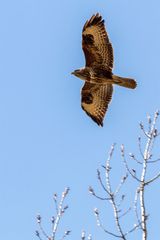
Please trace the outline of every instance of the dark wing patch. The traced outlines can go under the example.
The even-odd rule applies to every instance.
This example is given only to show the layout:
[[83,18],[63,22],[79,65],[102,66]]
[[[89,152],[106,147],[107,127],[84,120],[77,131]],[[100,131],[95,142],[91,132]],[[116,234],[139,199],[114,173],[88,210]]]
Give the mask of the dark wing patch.
[[89,34],[88,34],[84,35],[84,36],[83,40],[85,44],[89,45],[93,45],[94,41],[94,39],[93,35]]
[[102,17],[98,14],[91,16],[91,19],[86,22],[83,28],[82,35],[82,46],[85,56],[86,62],[86,66],[91,67],[97,66],[102,64],[104,68],[109,71],[112,71],[113,65],[113,51],[112,46],[109,40],[107,33],[105,29],[104,20],[102,20]]
[[113,87],[112,84],[102,85],[101,86],[99,85],[93,84],[86,82],[83,87],[82,90],[81,94],[82,98],[81,105],[83,110],[99,125],[103,126],[103,120],[109,104],[111,100],[113,91]]

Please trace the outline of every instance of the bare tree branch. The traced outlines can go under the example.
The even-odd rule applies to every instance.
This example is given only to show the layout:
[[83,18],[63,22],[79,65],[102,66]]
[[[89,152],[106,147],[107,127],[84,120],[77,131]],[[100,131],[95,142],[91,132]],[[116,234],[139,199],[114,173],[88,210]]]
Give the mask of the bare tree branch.
[[62,216],[65,211],[66,208],[63,208],[63,204],[66,197],[69,191],[69,188],[65,188],[64,192],[62,192],[62,194],[60,202],[58,206],[58,210],[57,215],[55,218],[54,224],[53,224],[52,239],[55,240],[55,237],[59,223]]
[[[67,205],[63,207],[64,201],[69,192],[69,188],[65,188],[64,192],[62,192],[62,195],[59,204],[58,203],[57,198],[57,194],[54,194],[54,198],[56,214],[56,217],[53,216],[51,219],[52,225],[52,233],[50,237],[45,231],[42,225],[42,219],[40,215],[37,215],[37,222],[39,226],[40,231],[39,233],[38,229],[36,232],[36,236],[40,239],[38,240],[43,240],[40,234],[40,233],[41,232],[44,237],[49,240],[53,240],[57,239],[55,238],[58,228],[59,223],[61,219],[61,218],[65,212],[68,207]],[[63,240],[69,235],[71,231],[70,230],[66,230],[68,231],[65,231],[61,239],[62,240]]]
[[157,137],[157,131],[155,127],[156,123],[159,113],[159,111],[156,111],[154,117],[153,121],[151,124],[150,128],[150,132],[148,133],[149,137],[147,138],[147,142],[145,148],[143,156],[144,156],[143,163],[143,165],[141,177],[141,183],[139,188],[140,200],[141,215],[142,229],[142,240],[146,240],[147,238],[147,217],[145,204],[144,195],[145,185],[150,183],[157,179],[160,175],[159,174],[155,177],[149,181],[148,182],[146,181],[147,165],[148,167],[147,162],[150,158],[151,152],[155,138]]
[[[42,219],[40,215],[37,215],[37,222],[42,233],[45,238],[50,239],[50,238],[43,228],[42,224],[40,223],[42,223]],[[38,237],[39,237],[39,236],[38,235]]]
[[[98,226],[100,226],[103,231],[112,236],[116,238],[120,238],[126,240],[126,236],[131,233],[139,229],[142,231],[142,240],[147,240],[147,222],[148,216],[146,211],[145,202],[145,187],[159,178],[160,178],[160,171],[156,175],[148,180],[146,180],[147,176],[148,164],[155,163],[160,161],[160,159],[155,160],[151,160],[153,155],[152,152],[154,144],[156,139],[159,135],[158,131],[156,127],[156,122],[159,115],[159,111],[156,111],[152,122],[150,115],[148,118],[148,131],[146,131],[142,123],[140,123],[140,127],[144,136],[146,140],[146,144],[144,144],[144,151],[142,148],[141,137],[138,138],[138,142],[139,152],[142,160],[137,159],[134,154],[130,154],[130,158],[134,160],[142,168],[141,171],[140,177],[136,177],[136,169],[131,169],[128,164],[126,158],[125,159],[124,145],[121,146],[121,153],[123,161],[127,174],[123,176],[115,191],[112,190],[110,174],[111,170],[110,162],[114,152],[115,144],[112,145],[110,151],[109,156],[104,167],[105,171],[105,176],[106,184],[103,183],[99,169],[97,172],[98,174],[98,179],[103,189],[108,197],[101,198],[95,194],[93,188],[90,188],[90,193],[97,198],[101,200],[108,200],[111,204],[113,209],[114,217],[118,233],[118,235],[110,231],[106,230],[106,229],[101,222],[98,209],[94,210]],[[117,202],[117,197],[120,191],[128,176],[128,174],[139,183],[135,194],[133,206],[129,207],[126,211],[122,213],[122,209],[120,208],[121,204],[124,200],[125,196],[124,193],[121,197],[119,204]],[[129,230],[124,232],[122,228],[120,219],[126,216],[133,208],[136,218],[137,223]]]
[[[113,188],[111,174],[111,161],[115,148],[115,144],[112,145],[106,163],[103,167],[105,170],[105,178],[102,182],[101,172],[97,169],[97,177],[99,182],[101,186],[104,191],[104,197],[96,194],[94,190],[90,185],[89,189],[89,193],[96,198],[102,201],[106,201],[110,202],[113,210],[114,219],[116,228],[116,233],[110,231],[105,228],[101,221],[99,211],[96,207],[94,210],[95,215],[97,224],[104,232],[113,237],[118,238],[123,240],[127,240],[128,235],[139,229],[141,230],[142,234],[142,240],[147,240],[148,234],[147,224],[148,216],[146,208],[145,197],[145,187],[157,180],[160,176],[160,171],[154,176],[147,180],[147,175],[149,168],[149,164],[159,162],[160,159],[152,160],[153,156],[153,149],[156,139],[159,135],[158,131],[156,127],[156,123],[159,115],[159,111],[156,111],[152,122],[150,115],[148,118],[148,131],[145,130],[143,123],[140,123],[140,127],[146,141],[144,145],[144,151],[142,148],[141,137],[138,138],[138,142],[139,152],[141,157],[140,160],[133,154],[129,154],[130,158],[134,160],[136,165],[137,163],[141,171],[140,177],[136,176],[137,169],[131,169],[129,166],[125,156],[124,145],[121,146],[121,153],[126,173],[122,176],[120,182],[114,190]],[[54,194],[54,202],[56,214],[51,218],[52,226],[52,232],[51,237],[46,233],[42,225],[42,219],[40,215],[37,216],[37,221],[39,228],[36,232],[36,236],[41,240],[44,238],[48,240],[56,240],[60,221],[63,215],[68,208],[68,206],[64,204],[65,199],[69,192],[69,188],[66,188],[61,196],[60,200],[59,202],[57,198],[57,194]],[[125,194],[120,194],[121,190],[129,176],[138,182],[138,186],[136,186],[136,190],[134,198],[134,201],[131,205],[127,210],[123,209],[122,202],[126,200]],[[128,216],[129,211],[134,211],[136,218],[136,222],[129,230],[125,230],[124,231],[125,227],[122,223],[122,218]],[[91,233],[86,237],[85,231],[82,231],[81,240],[92,240]],[[65,231],[60,240],[64,240],[70,234],[71,230]]]

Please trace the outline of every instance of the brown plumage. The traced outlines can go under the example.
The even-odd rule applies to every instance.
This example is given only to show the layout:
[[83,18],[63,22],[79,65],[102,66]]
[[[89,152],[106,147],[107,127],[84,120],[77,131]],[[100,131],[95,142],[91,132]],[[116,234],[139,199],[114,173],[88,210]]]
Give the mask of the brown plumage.
[[113,88],[112,84],[100,85],[94,84],[87,82],[86,82],[83,87],[82,90],[82,109],[99,125],[103,126],[103,119],[107,110],[109,102],[111,101],[112,96]]
[[74,71],[73,74],[78,77],[85,81],[81,94],[81,105],[84,111],[99,125],[103,126],[103,120],[109,104],[111,100],[113,91],[113,85],[111,84],[116,84],[125,87],[134,89],[136,87],[136,83],[134,79],[124,78],[112,74],[113,64],[113,51],[112,46],[110,42],[104,25],[104,21],[98,13],[92,16],[85,24],[82,31],[82,46],[84,53],[86,61],[85,68],[79,69]]

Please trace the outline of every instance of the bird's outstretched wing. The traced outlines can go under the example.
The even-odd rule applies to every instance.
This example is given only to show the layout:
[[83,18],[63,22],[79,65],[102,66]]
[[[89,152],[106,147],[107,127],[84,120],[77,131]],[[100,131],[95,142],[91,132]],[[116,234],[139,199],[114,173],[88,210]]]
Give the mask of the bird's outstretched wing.
[[83,110],[99,125],[103,126],[103,120],[109,104],[111,100],[113,91],[113,87],[112,84],[103,85],[99,86],[100,85],[93,84],[86,82],[83,87],[82,89],[81,96],[81,105]]
[[108,71],[112,71],[113,65],[113,51],[112,46],[109,40],[104,24],[104,20],[102,20],[102,16],[101,16],[97,13],[97,14],[92,16],[85,24],[83,28],[82,35],[82,46],[85,56],[86,62],[86,66],[91,67],[98,67],[98,65],[101,65],[104,69]]

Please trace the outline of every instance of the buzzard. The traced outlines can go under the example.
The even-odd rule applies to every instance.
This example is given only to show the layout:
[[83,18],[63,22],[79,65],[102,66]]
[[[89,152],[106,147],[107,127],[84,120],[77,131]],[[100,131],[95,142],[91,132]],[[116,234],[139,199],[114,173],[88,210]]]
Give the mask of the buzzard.
[[82,47],[84,52],[86,63],[85,67],[72,72],[75,76],[85,81],[84,85],[81,92],[81,104],[82,108],[98,125],[103,126],[103,120],[109,104],[111,100],[113,91],[113,84],[117,84],[117,85],[132,89],[136,88],[136,81],[133,79],[121,77],[117,76],[112,73],[113,65],[113,51],[112,46],[109,40],[108,35],[105,29],[104,21],[99,13],[92,16],[85,24],[82,31]]

